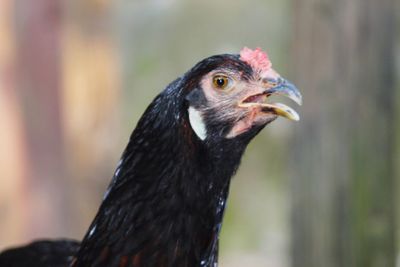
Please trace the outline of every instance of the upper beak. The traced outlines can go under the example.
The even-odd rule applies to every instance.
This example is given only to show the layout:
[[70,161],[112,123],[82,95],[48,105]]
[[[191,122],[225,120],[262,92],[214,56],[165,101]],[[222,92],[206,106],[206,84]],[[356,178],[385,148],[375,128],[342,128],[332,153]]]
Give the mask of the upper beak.
[[273,113],[280,116],[287,118],[291,120],[298,121],[300,118],[298,114],[295,110],[288,106],[284,104],[280,103],[265,103],[269,96],[274,95],[281,95],[287,97],[295,102],[299,105],[302,105],[302,96],[298,90],[293,84],[286,80],[279,77],[275,86],[271,88],[266,89],[260,94],[255,95],[248,97],[243,101],[241,102],[240,106],[244,107],[259,106],[263,112]]
[[282,95],[287,97],[295,102],[299,105],[301,106],[302,104],[302,96],[300,92],[298,90],[295,85],[288,81],[280,78],[279,82],[278,82],[277,86],[270,89],[267,89],[265,92],[268,96],[273,94],[278,95]]

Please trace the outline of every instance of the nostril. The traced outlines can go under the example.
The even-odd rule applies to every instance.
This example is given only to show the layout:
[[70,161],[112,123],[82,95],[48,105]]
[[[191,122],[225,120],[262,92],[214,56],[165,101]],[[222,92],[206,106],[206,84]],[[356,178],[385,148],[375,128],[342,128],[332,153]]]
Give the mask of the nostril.
[[273,80],[269,78],[264,78],[263,77],[262,82],[264,86],[265,87],[269,89],[270,88],[276,87],[279,83],[281,81],[277,80]]

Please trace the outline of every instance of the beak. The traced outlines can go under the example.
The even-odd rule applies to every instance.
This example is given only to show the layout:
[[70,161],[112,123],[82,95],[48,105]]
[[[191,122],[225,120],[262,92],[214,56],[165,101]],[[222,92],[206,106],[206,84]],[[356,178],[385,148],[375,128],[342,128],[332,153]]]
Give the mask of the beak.
[[274,87],[266,89],[260,94],[254,95],[246,98],[240,105],[242,107],[255,107],[253,106],[261,107],[262,112],[271,113],[281,116],[294,121],[298,121],[300,118],[298,114],[295,110],[288,106],[284,104],[280,103],[266,103],[266,100],[272,95],[279,95],[287,97],[292,100],[299,105],[302,105],[302,96],[298,90],[293,84],[286,80],[281,78],[277,78],[279,79],[273,84],[277,84]]

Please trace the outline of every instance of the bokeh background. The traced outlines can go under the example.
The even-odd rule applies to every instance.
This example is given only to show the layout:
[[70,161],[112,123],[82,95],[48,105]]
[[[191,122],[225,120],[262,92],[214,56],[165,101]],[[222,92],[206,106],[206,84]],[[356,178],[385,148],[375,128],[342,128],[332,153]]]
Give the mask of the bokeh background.
[[399,266],[399,235],[400,127],[400,75],[399,2],[395,0],[253,0],[246,1],[119,0],[0,0],[0,249],[27,242],[40,237],[68,237],[81,239],[94,215],[130,134],[141,114],[153,97],[169,83],[203,58],[218,53],[238,53],[243,46],[261,47],[267,50],[276,70],[296,84],[303,93],[304,105],[299,109],[301,120],[298,124],[281,119],[268,126],[249,146],[240,169],[233,181],[222,233],[220,266],[225,267],[247,266],[256,267],[332,267],[363,266],[390,267]]

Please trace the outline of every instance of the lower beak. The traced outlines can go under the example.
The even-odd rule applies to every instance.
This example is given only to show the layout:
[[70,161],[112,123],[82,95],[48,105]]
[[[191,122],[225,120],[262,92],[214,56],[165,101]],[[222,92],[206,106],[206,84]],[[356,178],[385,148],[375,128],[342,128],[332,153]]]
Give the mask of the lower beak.
[[280,78],[276,86],[272,88],[267,89],[262,93],[258,95],[249,97],[242,101],[240,105],[242,107],[253,107],[255,106],[260,107],[263,112],[277,114],[275,115],[281,116],[294,121],[298,121],[300,118],[298,114],[295,110],[288,106],[284,104],[280,103],[265,103],[269,96],[274,95],[279,95],[287,97],[295,102],[299,105],[302,105],[302,97],[300,93],[296,87],[291,83],[286,80]]

